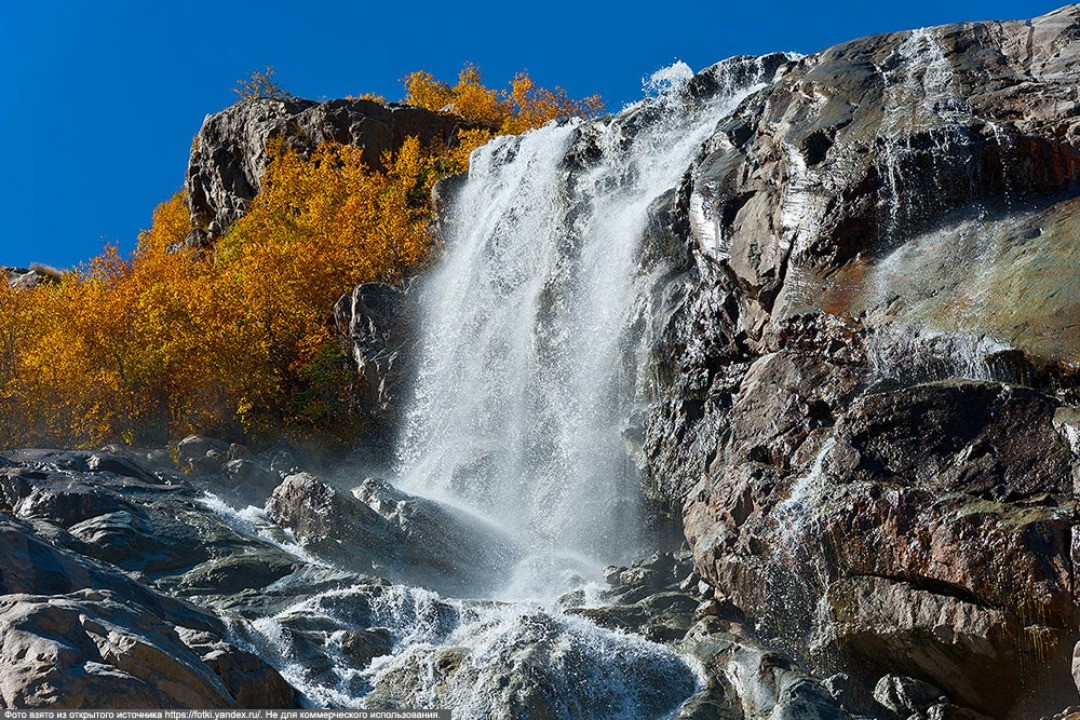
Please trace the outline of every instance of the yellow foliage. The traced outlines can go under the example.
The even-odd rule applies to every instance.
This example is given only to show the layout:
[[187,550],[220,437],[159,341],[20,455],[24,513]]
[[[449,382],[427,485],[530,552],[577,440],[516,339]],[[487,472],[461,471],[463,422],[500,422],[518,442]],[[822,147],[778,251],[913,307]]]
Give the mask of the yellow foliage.
[[437,80],[429,73],[421,71],[410,74],[403,80],[406,92],[405,102],[432,110],[452,112],[471,122],[487,127],[496,134],[517,134],[543,125],[552,120],[563,120],[576,116],[587,118],[593,117],[603,111],[603,104],[599,96],[595,95],[579,100],[571,99],[565,90],[557,86],[552,90],[537,87],[527,72],[518,73],[505,90],[499,91],[483,86],[481,71],[475,65],[467,64],[459,74],[458,82],[453,86]]
[[432,248],[428,232],[430,187],[434,180],[434,157],[410,137],[393,157],[383,158],[385,173],[368,169],[358,148],[334,144],[321,145],[309,158],[276,144],[260,195],[210,254],[184,248],[181,243],[191,228],[182,193],[157,207],[151,229],[141,234],[135,254],[126,259],[113,247],[58,284],[20,292],[0,283],[0,432],[0,445],[50,444],[79,445],[124,440],[155,441],[195,431],[260,438],[283,434],[295,437],[334,427],[347,432],[349,370],[328,326],[329,314],[339,296],[356,285],[367,281],[398,282],[421,266]]
[[333,339],[327,324],[328,311],[344,292],[363,281],[398,282],[421,266],[430,250],[428,194],[432,178],[430,159],[422,153],[418,140],[410,137],[393,158],[384,158],[385,173],[369,171],[358,148],[334,144],[323,145],[306,160],[295,151],[278,149],[266,175],[264,188],[250,209],[219,244],[215,258],[219,304],[232,309],[235,318],[219,341],[236,375],[230,384],[239,416],[247,427],[269,426],[282,417],[293,420],[317,411],[312,406],[296,407],[291,403],[295,393],[303,390],[297,383],[322,359]]
[[357,96],[348,95],[346,99],[353,100],[366,100],[382,104],[386,104],[387,100],[385,96],[373,93],[363,93]]

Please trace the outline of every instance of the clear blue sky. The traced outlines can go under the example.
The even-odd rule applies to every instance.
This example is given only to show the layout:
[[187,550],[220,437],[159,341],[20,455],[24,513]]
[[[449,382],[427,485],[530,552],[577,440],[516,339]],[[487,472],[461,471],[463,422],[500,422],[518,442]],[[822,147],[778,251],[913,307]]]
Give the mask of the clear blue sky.
[[540,84],[561,84],[576,96],[600,92],[611,109],[639,96],[642,76],[679,58],[698,69],[731,55],[789,49],[807,53],[862,35],[962,20],[1026,18],[1047,12],[1061,3],[1032,0],[903,0],[876,2],[739,2],[559,0],[544,2],[346,2],[335,0],[246,2],[190,0],[0,0],[0,135],[6,148],[0,168],[0,264],[23,265],[35,260],[66,267],[97,254],[107,240],[130,250],[139,230],[148,226],[153,207],[181,187],[190,142],[205,116],[232,103],[235,80],[272,64],[283,85],[296,95],[319,99],[373,91],[399,100],[401,76],[422,68],[451,79],[466,60],[480,64],[489,83],[503,84],[519,69],[527,69]]

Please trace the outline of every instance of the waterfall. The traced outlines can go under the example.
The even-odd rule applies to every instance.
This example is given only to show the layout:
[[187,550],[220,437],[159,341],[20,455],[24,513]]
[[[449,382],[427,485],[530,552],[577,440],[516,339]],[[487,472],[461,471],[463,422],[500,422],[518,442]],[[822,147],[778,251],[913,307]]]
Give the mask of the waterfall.
[[647,285],[637,267],[650,202],[677,186],[701,146],[744,97],[765,83],[765,65],[757,58],[735,58],[695,76],[681,62],[652,76],[651,96],[606,119],[553,124],[517,137],[501,137],[473,153],[468,178],[452,200],[439,265],[418,286],[422,332],[414,399],[408,408],[398,450],[398,482],[404,489],[483,514],[515,533],[532,558],[576,558],[584,566],[627,559],[640,549],[640,490],[622,431],[641,396],[648,348],[638,319]]

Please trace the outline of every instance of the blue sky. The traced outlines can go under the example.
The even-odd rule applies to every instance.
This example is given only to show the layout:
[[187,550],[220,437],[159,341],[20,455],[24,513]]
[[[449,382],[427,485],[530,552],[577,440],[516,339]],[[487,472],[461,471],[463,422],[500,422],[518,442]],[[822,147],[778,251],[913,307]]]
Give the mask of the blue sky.
[[419,68],[451,80],[466,60],[480,65],[489,84],[503,84],[518,70],[527,69],[540,84],[561,84],[576,96],[600,92],[612,109],[639,97],[642,76],[679,58],[698,69],[730,55],[778,50],[814,51],[861,35],[964,20],[1026,18],[1052,10],[1059,2],[993,0],[868,2],[631,2],[439,2],[254,2],[141,0],[0,0],[0,135],[5,141],[5,159],[0,165],[0,265],[23,265],[36,261],[67,267],[96,255],[107,241],[130,250],[140,229],[148,226],[153,207],[181,187],[190,143],[205,116],[232,103],[235,80],[273,64],[283,86],[297,95],[319,99],[373,91],[399,100],[401,76]]

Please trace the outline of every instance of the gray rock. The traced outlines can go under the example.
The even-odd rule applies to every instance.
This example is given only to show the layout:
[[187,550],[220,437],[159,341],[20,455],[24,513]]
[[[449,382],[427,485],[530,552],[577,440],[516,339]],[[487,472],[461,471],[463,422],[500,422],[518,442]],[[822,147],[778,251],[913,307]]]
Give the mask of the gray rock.
[[364,283],[340,298],[333,311],[338,336],[357,373],[357,379],[351,393],[357,413],[368,422],[368,444],[387,446],[373,448],[384,461],[388,458],[391,450],[389,440],[401,417],[403,386],[408,376],[407,372],[415,339],[415,318],[409,295],[404,288],[380,283]]
[[6,278],[8,285],[12,288],[20,290],[31,290],[43,283],[53,283],[58,282],[61,276],[61,272],[53,268],[35,263],[28,268],[21,268],[0,266],[0,275]]
[[627,570],[627,568],[618,566],[607,566],[604,571],[604,580],[610,585],[619,585],[621,582],[621,574]]
[[[278,674],[258,658],[246,657],[223,640],[228,631],[214,616],[183,602],[167,597],[99,561],[79,555],[39,536],[34,525],[0,516],[0,545],[4,560],[0,584],[0,703],[7,707],[96,708],[140,707],[167,708],[239,707],[264,694],[295,707],[296,698]],[[220,651],[235,658],[250,676],[247,684],[226,684],[213,667],[179,637],[178,631],[212,639]]]
[[177,461],[181,468],[188,472],[199,474],[218,472],[228,459],[228,444],[211,438],[199,435],[192,435],[183,439],[177,446]]
[[14,594],[0,597],[0,701],[6,707],[80,708],[85,707],[204,708],[239,707],[215,673],[175,635],[172,625],[143,608],[130,606],[106,591],[82,590],[70,595],[47,596]]
[[273,709],[298,707],[298,693],[278,673],[257,656],[222,641],[207,633],[178,628],[177,633],[185,645],[198,653],[203,663],[216,674],[230,694],[242,707],[250,709]]
[[316,554],[344,564],[362,572],[372,572],[379,549],[389,546],[391,531],[384,519],[374,510],[307,473],[288,476],[274,492],[267,509],[270,517],[277,523],[292,530],[304,546]]
[[1073,651],[1071,667],[1073,678],[1078,690],[1080,690],[1080,641],[1074,647]]
[[514,540],[490,524],[429,500],[412,497],[377,479],[368,478],[349,495],[306,473],[288,477],[274,492],[267,511],[277,523],[293,530],[306,548],[320,556],[354,570],[431,587],[445,593],[467,596],[481,588],[487,588],[505,578],[518,554]]
[[890,710],[905,715],[925,713],[930,707],[939,703],[943,699],[943,694],[939,689],[928,683],[912,678],[893,675],[885,675],[876,684],[873,695],[876,701]]
[[[812,677],[791,658],[767,648],[756,639],[747,635],[740,626],[720,617],[710,616],[699,621],[692,627],[679,647],[697,658],[708,678],[712,704],[722,711],[720,717],[754,717],[783,718],[787,720],[815,719],[848,720],[852,717],[831,694],[828,685]],[[690,699],[692,705],[699,701],[695,698]]]
[[206,117],[193,145],[184,185],[194,233],[188,240],[193,244],[210,244],[225,233],[230,225],[244,214],[261,187],[261,181],[269,160],[267,149],[271,140],[280,138],[287,147],[306,155],[322,143],[335,142],[362,148],[365,160],[373,167],[381,168],[383,154],[396,150],[408,136],[417,136],[423,144],[436,140],[448,143],[452,141],[461,122],[457,117],[409,106],[385,105],[367,100],[333,100],[321,103],[297,99],[267,99],[235,104],[226,110]]
[[[92,558],[151,581],[173,593],[216,601],[221,597],[265,587],[296,570],[296,558],[273,544],[252,538],[255,528],[245,526],[246,521],[213,511],[201,490],[175,477],[163,483],[130,458],[103,453],[23,451],[2,454],[9,466],[0,470],[0,510],[25,521],[23,525],[27,540],[41,539],[85,558]],[[209,483],[204,475],[199,484],[219,490],[229,485],[226,476]],[[13,574],[19,554],[13,554],[5,571]],[[277,543],[285,540],[283,531],[277,527]],[[267,536],[273,536],[274,529],[266,526]],[[54,592],[66,591],[62,583]],[[26,593],[43,591],[21,588]],[[100,587],[92,581],[85,587]]]

